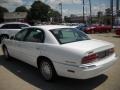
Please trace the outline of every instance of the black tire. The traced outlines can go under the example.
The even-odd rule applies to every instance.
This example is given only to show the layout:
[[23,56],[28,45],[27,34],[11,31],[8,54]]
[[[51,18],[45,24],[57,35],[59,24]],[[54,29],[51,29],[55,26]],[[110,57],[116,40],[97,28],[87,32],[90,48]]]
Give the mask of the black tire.
[[41,75],[44,80],[49,81],[54,81],[56,79],[57,75],[53,65],[49,60],[42,60],[39,64],[39,70]]
[[8,53],[7,47],[3,46],[3,53],[6,60],[9,60],[10,58],[9,51]]

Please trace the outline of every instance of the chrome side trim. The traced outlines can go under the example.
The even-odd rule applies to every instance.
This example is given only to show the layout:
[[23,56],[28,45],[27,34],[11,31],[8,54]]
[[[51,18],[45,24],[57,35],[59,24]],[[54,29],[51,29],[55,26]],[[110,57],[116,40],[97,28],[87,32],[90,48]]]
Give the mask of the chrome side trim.
[[64,63],[53,61],[54,62],[60,64],[66,65],[79,68],[79,66],[77,65],[70,64]]
[[83,65],[79,66],[79,68],[86,69],[90,68],[94,68],[98,66],[95,65]]
[[79,65],[81,66],[69,64],[59,62],[53,61],[56,63],[66,65],[79,68],[83,69],[94,68],[98,66],[95,65]]

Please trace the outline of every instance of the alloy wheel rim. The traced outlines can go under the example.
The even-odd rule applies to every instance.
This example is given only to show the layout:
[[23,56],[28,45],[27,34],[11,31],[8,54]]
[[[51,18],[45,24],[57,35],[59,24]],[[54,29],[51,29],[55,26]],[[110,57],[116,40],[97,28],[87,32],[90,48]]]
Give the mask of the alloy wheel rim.
[[52,77],[52,73],[50,65],[46,62],[43,62],[41,66],[41,72],[45,79],[48,80]]

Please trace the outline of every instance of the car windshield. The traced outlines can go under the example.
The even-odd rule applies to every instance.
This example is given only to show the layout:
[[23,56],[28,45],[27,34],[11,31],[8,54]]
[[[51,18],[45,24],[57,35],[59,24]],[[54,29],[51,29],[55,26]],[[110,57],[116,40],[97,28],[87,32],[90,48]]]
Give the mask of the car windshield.
[[75,28],[63,28],[61,29],[57,29],[51,30],[52,33],[59,42],[61,44],[69,43],[74,42],[88,40],[90,40],[90,38],[83,32]]

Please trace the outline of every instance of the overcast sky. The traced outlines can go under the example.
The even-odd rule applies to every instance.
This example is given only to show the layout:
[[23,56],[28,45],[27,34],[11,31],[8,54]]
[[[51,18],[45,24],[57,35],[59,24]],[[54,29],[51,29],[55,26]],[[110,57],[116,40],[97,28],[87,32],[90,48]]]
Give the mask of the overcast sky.
[[[65,15],[69,16],[71,14],[82,15],[82,9],[83,5],[82,4],[82,0],[40,0],[43,2],[51,6],[52,8],[57,10],[60,11],[60,8],[58,4],[61,2],[63,3],[63,14],[65,17]],[[7,8],[8,10],[12,12],[12,10],[13,12],[15,8],[21,5],[25,5],[27,8],[30,8],[30,5],[36,0],[0,0],[0,5]],[[110,0],[91,0],[92,4],[92,14],[95,15],[96,15],[98,11],[103,11],[104,13],[105,9],[110,7]],[[86,15],[89,15],[89,3],[88,1],[90,0],[85,0],[85,11]],[[114,1],[116,0],[112,0]],[[115,5],[115,2],[114,3]]]

